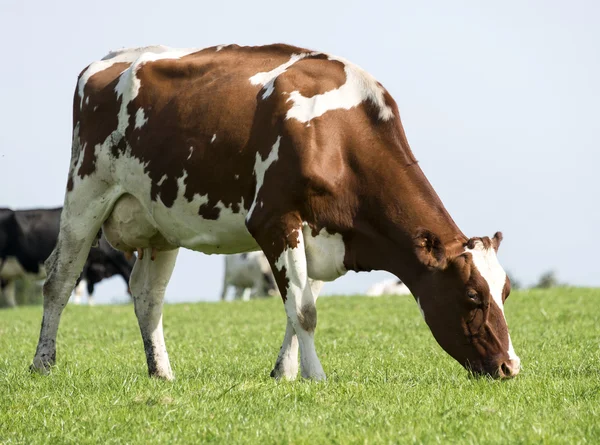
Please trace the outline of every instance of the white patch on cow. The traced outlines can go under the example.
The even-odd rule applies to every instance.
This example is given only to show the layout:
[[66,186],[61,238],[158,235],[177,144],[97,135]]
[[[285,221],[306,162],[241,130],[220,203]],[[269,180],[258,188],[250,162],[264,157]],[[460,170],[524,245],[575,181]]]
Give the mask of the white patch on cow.
[[210,142],[212,144],[216,139],[216,134],[213,134],[213,135]]
[[88,105],[89,103],[89,96],[88,96],[85,101],[85,104]]
[[96,106],[93,107],[93,112],[95,112],[98,108],[97,104]]
[[[482,241],[477,241],[473,249],[466,248],[465,251],[472,254],[473,262],[480,274],[486,281],[493,299],[495,303],[500,309],[504,318],[504,305],[502,299],[502,294],[506,279],[506,274],[499,262],[494,248],[486,249]],[[509,357],[514,360],[519,360],[518,356],[515,354],[510,335],[508,335],[509,344],[508,351]]]
[[136,113],[135,120],[135,127],[133,128],[137,129],[143,127],[148,120],[145,116],[145,114],[143,108],[139,108]]
[[189,148],[189,154],[187,158],[188,161],[191,157],[193,153],[194,148],[195,147],[191,146]]
[[74,304],[81,304],[82,298],[83,294],[84,295],[87,284],[86,280],[82,279],[79,283],[75,288],[73,294],[74,294],[73,299]]
[[249,220],[257,204],[257,198],[264,181],[265,174],[267,170],[274,162],[278,160],[279,146],[280,146],[281,136],[278,137],[266,159],[263,161],[258,151],[256,154],[254,170],[254,174],[256,178],[256,185],[254,199],[246,219]]
[[317,235],[313,236],[311,227],[306,223],[303,223],[303,235],[305,243],[305,247],[308,271],[308,275],[310,278],[322,281],[332,281],[345,274],[347,271],[344,265],[345,250],[345,246],[342,235],[338,233],[330,233],[323,227]]
[[298,61],[310,55],[310,53],[304,53],[300,54],[292,54],[289,60],[285,63],[267,72],[260,72],[249,78],[251,85],[261,85],[264,90],[262,97],[263,100],[268,98],[274,92],[274,83],[277,77],[282,74],[291,66]]
[[424,321],[426,321],[425,314],[420,303],[420,300],[417,296],[417,304],[420,312]]
[[321,116],[328,111],[339,109],[350,109],[359,105],[365,101],[369,101],[378,107],[380,120],[390,120],[393,116],[392,108],[385,103],[384,90],[372,75],[350,62],[330,55],[329,60],[334,60],[343,63],[346,76],[346,82],[338,88],[310,97],[305,97],[298,91],[291,92],[287,102],[292,101],[292,106],[286,114],[286,119],[295,119],[301,122],[306,123],[317,117]]
[[[301,314],[306,308],[314,305],[317,295],[314,294],[308,274],[307,259],[302,249],[305,249],[303,232],[299,228],[293,230],[298,233],[297,237],[298,243],[295,247],[286,247],[276,261],[275,266],[281,273],[284,269],[288,284],[286,290],[286,299],[284,304],[288,315],[292,319],[300,347],[301,368],[303,377],[315,380],[325,380],[326,376],[316,353],[314,341],[314,332],[309,332],[304,329],[296,315]],[[291,339],[285,339],[281,350],[286,350],[288,346],[287,342]]]
[[218,45],[216,48],[216,52],[219,52],[221,50],[226,46],[229,46],[227,45]]
[[238,180],[239,178],[239,174],[235,174],[234,176],[235,180]]
[[[288,287],[294,283],[307,283],[308,278],[306,265],[302,264],[299,264],[299,259],[297,255],[291,255],[292,250],[300,248],[300,249],[304,248],[304,243],[303,236],[299,234],[297,237],[298,241],[297,247],[286,247],[275,262],[275,267],[281,272],[285,266],[286,270],[286,276],[289,280],[288,283]],[[293,232],[301,232],[300,229],[294,229],[287,237],[291,236]]]
[[157,183],[157,186],[161,186],[164,182],[168,178],[166,174],[164,174]]

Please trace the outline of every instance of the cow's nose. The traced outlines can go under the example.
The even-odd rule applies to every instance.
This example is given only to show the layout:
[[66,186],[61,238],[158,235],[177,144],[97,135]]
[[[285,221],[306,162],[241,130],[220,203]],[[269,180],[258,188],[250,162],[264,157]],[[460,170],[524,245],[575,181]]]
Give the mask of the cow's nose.
[[519,373],[520,369],[520,364],[519,360],[507,360],[502,362],[499,368],[498,373],[500,378],[510,378],[514,377]]

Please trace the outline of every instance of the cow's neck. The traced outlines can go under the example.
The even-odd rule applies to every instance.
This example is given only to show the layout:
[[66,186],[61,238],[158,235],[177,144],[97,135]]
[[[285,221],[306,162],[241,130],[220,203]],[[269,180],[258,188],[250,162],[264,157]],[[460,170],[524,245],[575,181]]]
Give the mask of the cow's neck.
[[416,257],[414,245],[414,237],[421,229],[426,229],[434,233],[441,241],[450,256],[459,253],[467,239],[446,210],[437,194],[412,156],[407,144],[401,159],[373,172],[372,184],[378,184],[375,204],[361,213],[349,242],[350,251],[346,257],[347,267],[353,270],[384,270],[393,273],[408,285],[415,284],[427,270]]

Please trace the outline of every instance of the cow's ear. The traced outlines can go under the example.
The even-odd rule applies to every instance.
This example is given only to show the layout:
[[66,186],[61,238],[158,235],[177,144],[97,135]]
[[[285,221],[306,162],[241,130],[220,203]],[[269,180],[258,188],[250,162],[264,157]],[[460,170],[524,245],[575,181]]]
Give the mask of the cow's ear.
[[435,268],[442,269],[446,267],[447,261],[445,248],[439,238],[432,232],[426,229],[420,229],[413,238],[415,251],[417,257],[421,263],[430,268]]
[[498,232],[495,233],[492,239],[492,244],[495,251],[497,252],[501,243],[503,239],[503,237],[502,233],[498,231]]

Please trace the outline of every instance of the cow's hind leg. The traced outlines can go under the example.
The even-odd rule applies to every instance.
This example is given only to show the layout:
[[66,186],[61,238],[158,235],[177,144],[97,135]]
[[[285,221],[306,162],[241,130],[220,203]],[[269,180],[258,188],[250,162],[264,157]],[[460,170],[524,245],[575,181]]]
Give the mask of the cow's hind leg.
[[283,299],[288,320],[285,337],[275,366],[271,375],[277,378],[284,376],[289,379],[295,378],[297,370],[297,349],[299,345],[301,371],[302,377],[322,381],[326,377],[316,352],[314,340],[314,334],[317,322],[316,300],[317,296],[314,292],[320,290],[321,282],[315,282],[309,278],[301,221],[297,215],[288,215],[281,218],[274,218],[275,224],[267,224],[259,220],[247,222],[249,229],[262,248],[270,263]]
[[77,279],[82,270],[93,242],[103,221],[108,216],[117,197],[117,191],[98,188],[94,188],[89,184],[81,184],[79,188],[67,193],[61,217],[60,230],[56,247],[46,262],[47,277],[43,287],[44,303],[43,317],[39,340],[31,369],[45,373],[56,360],[56,338],[61,315],[73,289]]
[[137,260],[130,278],[130,287],[133,295],[135,311],[141,332],[150,376],[170,380],[174,379],[169,361],[164,339],[162,323],[162,311],[165,291],[175,265],[178,249],[157,252],[154,260],[151,259],[150,248],[142,258]]

